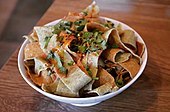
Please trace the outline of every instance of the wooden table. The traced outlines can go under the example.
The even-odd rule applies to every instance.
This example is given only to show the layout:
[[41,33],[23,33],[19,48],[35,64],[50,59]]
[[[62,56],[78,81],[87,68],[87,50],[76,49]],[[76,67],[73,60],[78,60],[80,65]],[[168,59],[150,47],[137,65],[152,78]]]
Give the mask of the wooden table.
[[[143,111],[170,112],[170,0],[142,0],[138,1],[130,0],[106,0],[105,2],[101,0],[96,0],[101,8],[101,15],[116,19],[123,22],[127,24],[136,30],[143,38],[147,45],[149,54],[147,66],[141,77],[128,89],[119,95],[108,100],[95,106],[89,107],[77,107],[67,104],[55,101],[44,96],[37,92],[33,89],[24,81],[19,72],[17,66],[17,60],[18,48],[16,51],[11,57],[8,62],[4,65],[0,72],[0,112],[15,112],[26,111],[30,112],[34,111],[49,112],[53,111],[62,112],[104,112],[123,111],[127,112],[138,111]],[[70,11],[80,11],[84,8],[90,4],[91,0],[56,0],[43,16],[38,23],[38,25],[43,25],[53,20],[61,18],[66,15]]]

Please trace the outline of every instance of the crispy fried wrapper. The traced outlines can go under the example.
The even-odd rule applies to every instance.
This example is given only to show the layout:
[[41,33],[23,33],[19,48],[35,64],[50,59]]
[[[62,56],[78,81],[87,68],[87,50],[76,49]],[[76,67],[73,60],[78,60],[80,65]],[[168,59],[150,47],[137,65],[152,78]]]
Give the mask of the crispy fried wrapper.
[[119,63],[123,68],[129,72],[131,78],[134,78],[139,70],[140,69],[140,65],[137,63],[136,59],[132,58],[131,57],[128,61],[121,63]]
[[118,88],[115,83],[115,80],[114,79],[107,71],[100,67],[98,71],[97,77],[100,78],[94,82],[93,87],[94,88],[96,88],[88,92],[89,93],[97,93],[99,96],[112,91],[116,91]]
[[86,8],[83,12],[84,13],[86,13],[86,17],[93,18],[95,18],[99,16],[99,12],[100,10],[98,6],[97,7],[95,0],[93,3]]
[[134,32],[131,30],[124,30],[122,35],[121,38],[122,43],[124,43],[124,45],[125,45],[129,48],[135,53],[137,51],[136,42],[137,39]]
[[[40,47],[43,51],[44,53],[48,54],[48,52],[49,50],[47,49],[51,48],[51,46],[48,48],[47,43],[46,43],[49,37],[50,39],[53,38],[54,38],[53,41],[56,37],[56,35],[53,35],[54,27],[52,26],[45,26],[39,27],[41,26],[37,26],[35,27],[34,28],[34,29],[38,37]],[[53,42],[52,45],[54,45]]]
[[40,47],[38,42],[31,42],[33,43],[28,43],[25,48],[24,51],[24,60],[33,59],[35,57],[41,57],[45,56],[45,54]]
[[136,42],[137,46],[137,53],[141,58],[143,54],[144,52],[144,48],[145,50],[144,44],[138,41]]
[[131,53],[132,55],[133,56],[137,59],[140,64],[142,63],[142,59],[129,48],[128,47],[124,45],[124,42],[123,44],[117,30],[115,29],[112,29],[108,30],[105,34],[106,36],[110,36],[108,38],[110,43],[113,44],[114,43],[118,45],[119,47],[120,48],[126,51]]
[[61,78],[57,78],[53,83],[49,84],[42,84],[42,87],[41,88],[45,91],[49,93],[58,94],[56,95],[71,97],[78,97],[79,96],[78,92],[72,92],[69,88],[68,89],[66,85],[65,87],[65,84],[59,79]]
[[97,76],[99,79],[100,80],[96,80],[93,85],[94,87],[95,88],[96,88],[108,82],[112,84],[112,87],[115,87],[116,86],[114,78],[104,69],[100,67],[99,68]]
[[44,59],[40,58],[36,57],[38,58],[34,58],[35,68],[34,69],[35,73],[37,73],[39,75],[41,71],[46,70],[47,70],[48,67],[49,69],[49,65]]
[[92,80],[91,77],[86,74],[75,64],[71,66],[68,66],[68,63],[74,61],[70,55],[65,49],[64,52],[64,64],[66,68],[67,70],[68,68],[68,72],[66,77],[60,77],[60,78],[65,85],[73,92],[77,92],[88,83]]
[[94,30],[97,29],[102,32],[104,32],[108,30],[108,28],[101,24],[96,22],[89,22],[91,23],[87,23],[84,29],[84,31],[89,31],[89,32]]
[[31,78],[33,82],[39,86],[42,86],[42,84],[49,84],[53,83],[56,78],[56,74],[54,74],[48,75],[48,71],[46,70],[42,70],[39,75],[36,73],[35,72],[34,68],[35,70],[34,60],[27,60],[23,62],[25,63],[24,64],[27,70],[27,75]]
[[71,91],[61,80],[59,80],[58,85],[55,92],[53,93],[55,94],[63,96],[72,97],[78,97],[79,95],[78,91],[76,92]]
[[95,89],[88,92],[88,94],[93,93],[95,93],[100,96],[110,92],[112,91],[112,84],[108,82],[109,83],[106,83]]
[[125,53],[122,49],[116,48],[112,48],[114,49],[108,49],[104,51],[104,56],[106,59],[115,63],[121,63],[126,61],[130,58],[131,54],[129,53]]

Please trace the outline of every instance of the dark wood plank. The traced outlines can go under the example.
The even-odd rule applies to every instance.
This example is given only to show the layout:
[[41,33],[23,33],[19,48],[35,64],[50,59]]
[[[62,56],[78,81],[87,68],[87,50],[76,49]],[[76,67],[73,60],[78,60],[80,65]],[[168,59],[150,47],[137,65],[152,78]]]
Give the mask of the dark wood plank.
[[[0,111],[4,112],[5,111],[15,112],[24,111],[35,111],[50,112],[54,111],[61,112],[114,112],[121,111],[125,112],[127,111],[134,112],[132,111],[165,112],[169,112],[170,108],[170,71],[170,54],[169,50],[170,46],[170,42],[169,38],[170,32],[169,33],[170,25],[170,15],[168,11],[170,10],[170,1],[150,0],[151,1],[142,0],[142,2],[130,1],[115,1],[108,0],[106,5],[101,0],[97,0],[99,6],[103,4],[103,7],[101,11],[101,15],[113,18],[121,21],[133,27],[143,38],[147,45],[148,49],[149,57],[147,66],[141,77],[128,89],[119,95],[97,105],[90,107],[77,107],[67,104],[55,101],[48,98],[40,94],[31,88],[22,78],[18,70],[17,65],[17,51],[15,52],[0,72]],[[64,0],[64,2],[61,0],[56,0],[53,4],[48,10],[43,17],[39,22],[38,25],[42,25],[48,22],[62,17],[67,14],[68,11],[80,11],[91,2],[82,0],[80,1],[76,0],[72,1],[68,0]]]

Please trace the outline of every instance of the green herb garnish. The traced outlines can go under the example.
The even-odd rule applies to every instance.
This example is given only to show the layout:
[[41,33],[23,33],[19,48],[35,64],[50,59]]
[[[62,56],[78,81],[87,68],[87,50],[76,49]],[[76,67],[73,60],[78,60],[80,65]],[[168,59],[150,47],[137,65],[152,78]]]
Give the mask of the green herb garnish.
[[74,61],[71,61],[67,64],[70,66],[72,66],[74,63]]
[[77,31],[82,31],[84,29],[85,25],[80,25],[82,26],[77,27]]
[[46,49],[50,40],[52,36],[46,36],[44,39],[45,44],[44,47]]
[[122,76],[121,74],[121,76],[117,76],[116,79],[116,84],[119,88],[120,87],[124,86],[124,82]]
[[64,24],[67,26],[71,26],[72,24],[72,22],[68,21],[64,21]]
[[93,35],[93,33],[91,32],[83,32],[83,37],[87,39],[88,38],[92,37]]
[[99,77],[94,77],[91,79],[95,80],[99,80]]
[[59,72],[63,74],[67,74],[68,70],[64,67],[63,66],[58,68]]

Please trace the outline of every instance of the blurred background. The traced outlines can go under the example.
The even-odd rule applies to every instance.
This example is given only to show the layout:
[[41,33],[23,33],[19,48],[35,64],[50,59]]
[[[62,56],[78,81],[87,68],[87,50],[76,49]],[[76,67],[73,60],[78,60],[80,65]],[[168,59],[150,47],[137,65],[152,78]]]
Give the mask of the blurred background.
[[41,17],[51,4],[52,4],[53,0],[0,0],[0,68],[1,68],[11,55],[19,46],[24,41],[24,37],[23,39],[22,36],[29,33],[36,24]]

